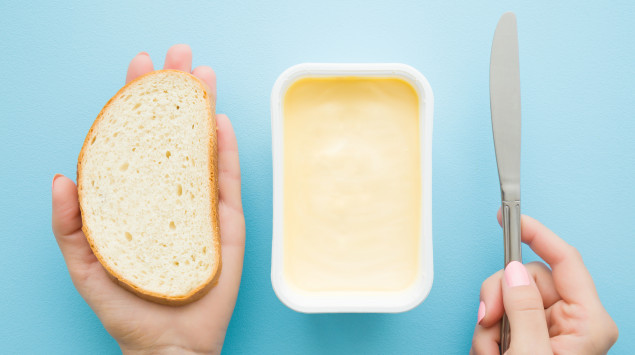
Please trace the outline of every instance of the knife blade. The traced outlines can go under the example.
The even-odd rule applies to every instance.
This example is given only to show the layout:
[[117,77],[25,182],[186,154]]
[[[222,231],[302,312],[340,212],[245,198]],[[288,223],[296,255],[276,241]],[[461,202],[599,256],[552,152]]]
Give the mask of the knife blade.
[[[522,261],[521,249],[520,214],[520,164],[521,118],[519,58],[516,15],[512,12],[507,12],[501,16],[495,31],[492,46],[490,62],[490,107],[496,157],[500,183],[503,220],[504,252],[505,256],[504,261],[505,266],[512,261]],[[510,334],[509,323],[506,316],[502,320],[501,333],[501,354],[508,349],[510,341]]]

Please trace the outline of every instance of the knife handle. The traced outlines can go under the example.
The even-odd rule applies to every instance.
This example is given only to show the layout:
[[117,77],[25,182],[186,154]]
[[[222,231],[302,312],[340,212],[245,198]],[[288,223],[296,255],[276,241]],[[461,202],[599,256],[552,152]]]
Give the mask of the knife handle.
[[[520,221],[521,217],[520,210],[520,201],[506,201],[502,200],[502,221],[504,237],[505,268],[509,262],[514,261],[522,262],[521,247],[521,226]],[[509,348],[511,338],[509,322],[507,317],[504,313],[501,326],[501,354],[504,354]]]
[[502,201],[502,222],[504,237],[505,266],[512,261],[517,261],[522,262],[521,247],[520,201]]

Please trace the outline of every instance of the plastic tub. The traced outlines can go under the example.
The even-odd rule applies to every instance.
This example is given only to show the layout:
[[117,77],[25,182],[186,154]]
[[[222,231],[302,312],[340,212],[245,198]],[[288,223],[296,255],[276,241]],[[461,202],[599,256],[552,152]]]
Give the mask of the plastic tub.
[[[278,298],[291,309],[306,313],[349,312],[387,312],[391,313],[408,311],[421,303],[429,293],[433,279],[433,266],[431,212],[431,154],[433,111],[433,93],[426,78],[415,69],[403,64],[381,63],[376,64],[362,63],[349,64],[327,63],[306,63],[293,66],[282,73],[273,86],[271,101],[272,121],[273,182],[273,230],[271,276],[273,288]],[[304,79],[321,79],[331,78],[335,84],[351,79],[378,85],[396,78],[410,85],[416,94],[418,127],[413,133],[418,141],[418,153],[414,160],[420,164],[414,179],[417,189],[421,193],[417,209],[408,209],[418,215],[418,229],[414,236],[414,253],[416,260],[409,269],[402,269],[415,276],[405,286],[392,289],[382,289],[385,283],[378,283],[377,288],[367,287],[356,288],[343,286],[339,289],[328,282],[339,277],[323,278],[329,287],[319,288],[319,282],[313,283],[310,278],[313,273],[324,271],[307,269],[302,265],[295,265],[288,260],[293,260],[291,253],[298,250],[309,253],[307,257],[329,267],[325,262],[338,263],[330,259],[320,260],[322,256],[316,249],[327,247],[318,243],[314,254],[304,249],[295,249],[289,246],[301,241],[302,235],[291,235],[287,237],[295,238],[292,244],[290,239],[285,244],[285,185],[285,156],[285,115],[284,100],[291,85]],[[372,279],[375,275],[363,275],[363,264],[356,274]],[[310,149],[297,142],[289,145],[289,149],[294,148],[293,144],[302,149]],[[310,270],[305,280],[298,269]],[[296,208],[301,210],[303,206],[294,206],[286,212],[290,215]],[[349,260],[347,266],[350,270],[355,268]],[[388,137],[388,141],[393,142],[399,139]],[[345,213],[340,217],[344,220],[349,217]],[[351,249],[351,255],[360,252]],[[402,245],[393,245],[397,250]],[[346,255],[339,250],[339,256]],[[393,258],[396,263],[401,261]]]

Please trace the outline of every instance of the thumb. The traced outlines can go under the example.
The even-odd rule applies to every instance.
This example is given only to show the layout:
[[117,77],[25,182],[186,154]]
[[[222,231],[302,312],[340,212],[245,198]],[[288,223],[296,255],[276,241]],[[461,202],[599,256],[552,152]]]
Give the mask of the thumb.
[[77,281],[82,279],[88,271],[88,266],[96,260],[96,259],[82,231],[82,222],[79,205],[77,189],[73,181],[66,177],[58,174],[54,177],[52,185],[52,228],[58,244],[66,262],[71,277],[73,281],[77,286]]
[[533,278],[532,278],[523,264],[517,261],[512,261],[506,266],[502,282],[503,300],[505,311],[509,320],[511,333],[510,351],[511,355],[517,351],[523,352],[531,348],[531,353],[540,354],[552,353],[542,298]]

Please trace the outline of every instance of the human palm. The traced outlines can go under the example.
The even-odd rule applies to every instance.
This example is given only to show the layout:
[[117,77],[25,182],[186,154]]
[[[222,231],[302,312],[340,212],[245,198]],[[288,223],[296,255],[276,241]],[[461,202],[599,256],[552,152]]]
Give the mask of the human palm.
[[[52,188],[53,212],[52,221],[54,234],[65,259],[72,281],[79,292],[101,320],[105,328],[118,342],[124,353],[182,353],[186,352],[203,353],[220,353],[229,321],[233,311],[239,287],[242,270],[245,238],[245,228],[240,189],[240,171],[236,138],[228,117],[220,114],[216,116],[218,133],[219,195],[219,213],[221,236],[221,254],[223,265],[217,285],[207,294],[198,301],[179,307],[162,305],[142,299],[118,286],[108,275],[93,253],[81,229],[82,225],[76,185],[71,180],[60,175],[55,176]],[[164,68],[190,72],[192,53],[188,45],[175,45],[168,50]],[[150,56],[141,52],[131,61],[125,82],[154,70]],[[191,73],[206,83],[213,98],[216,99],[216,77],[212,69],[205,66],[194,68]]]

